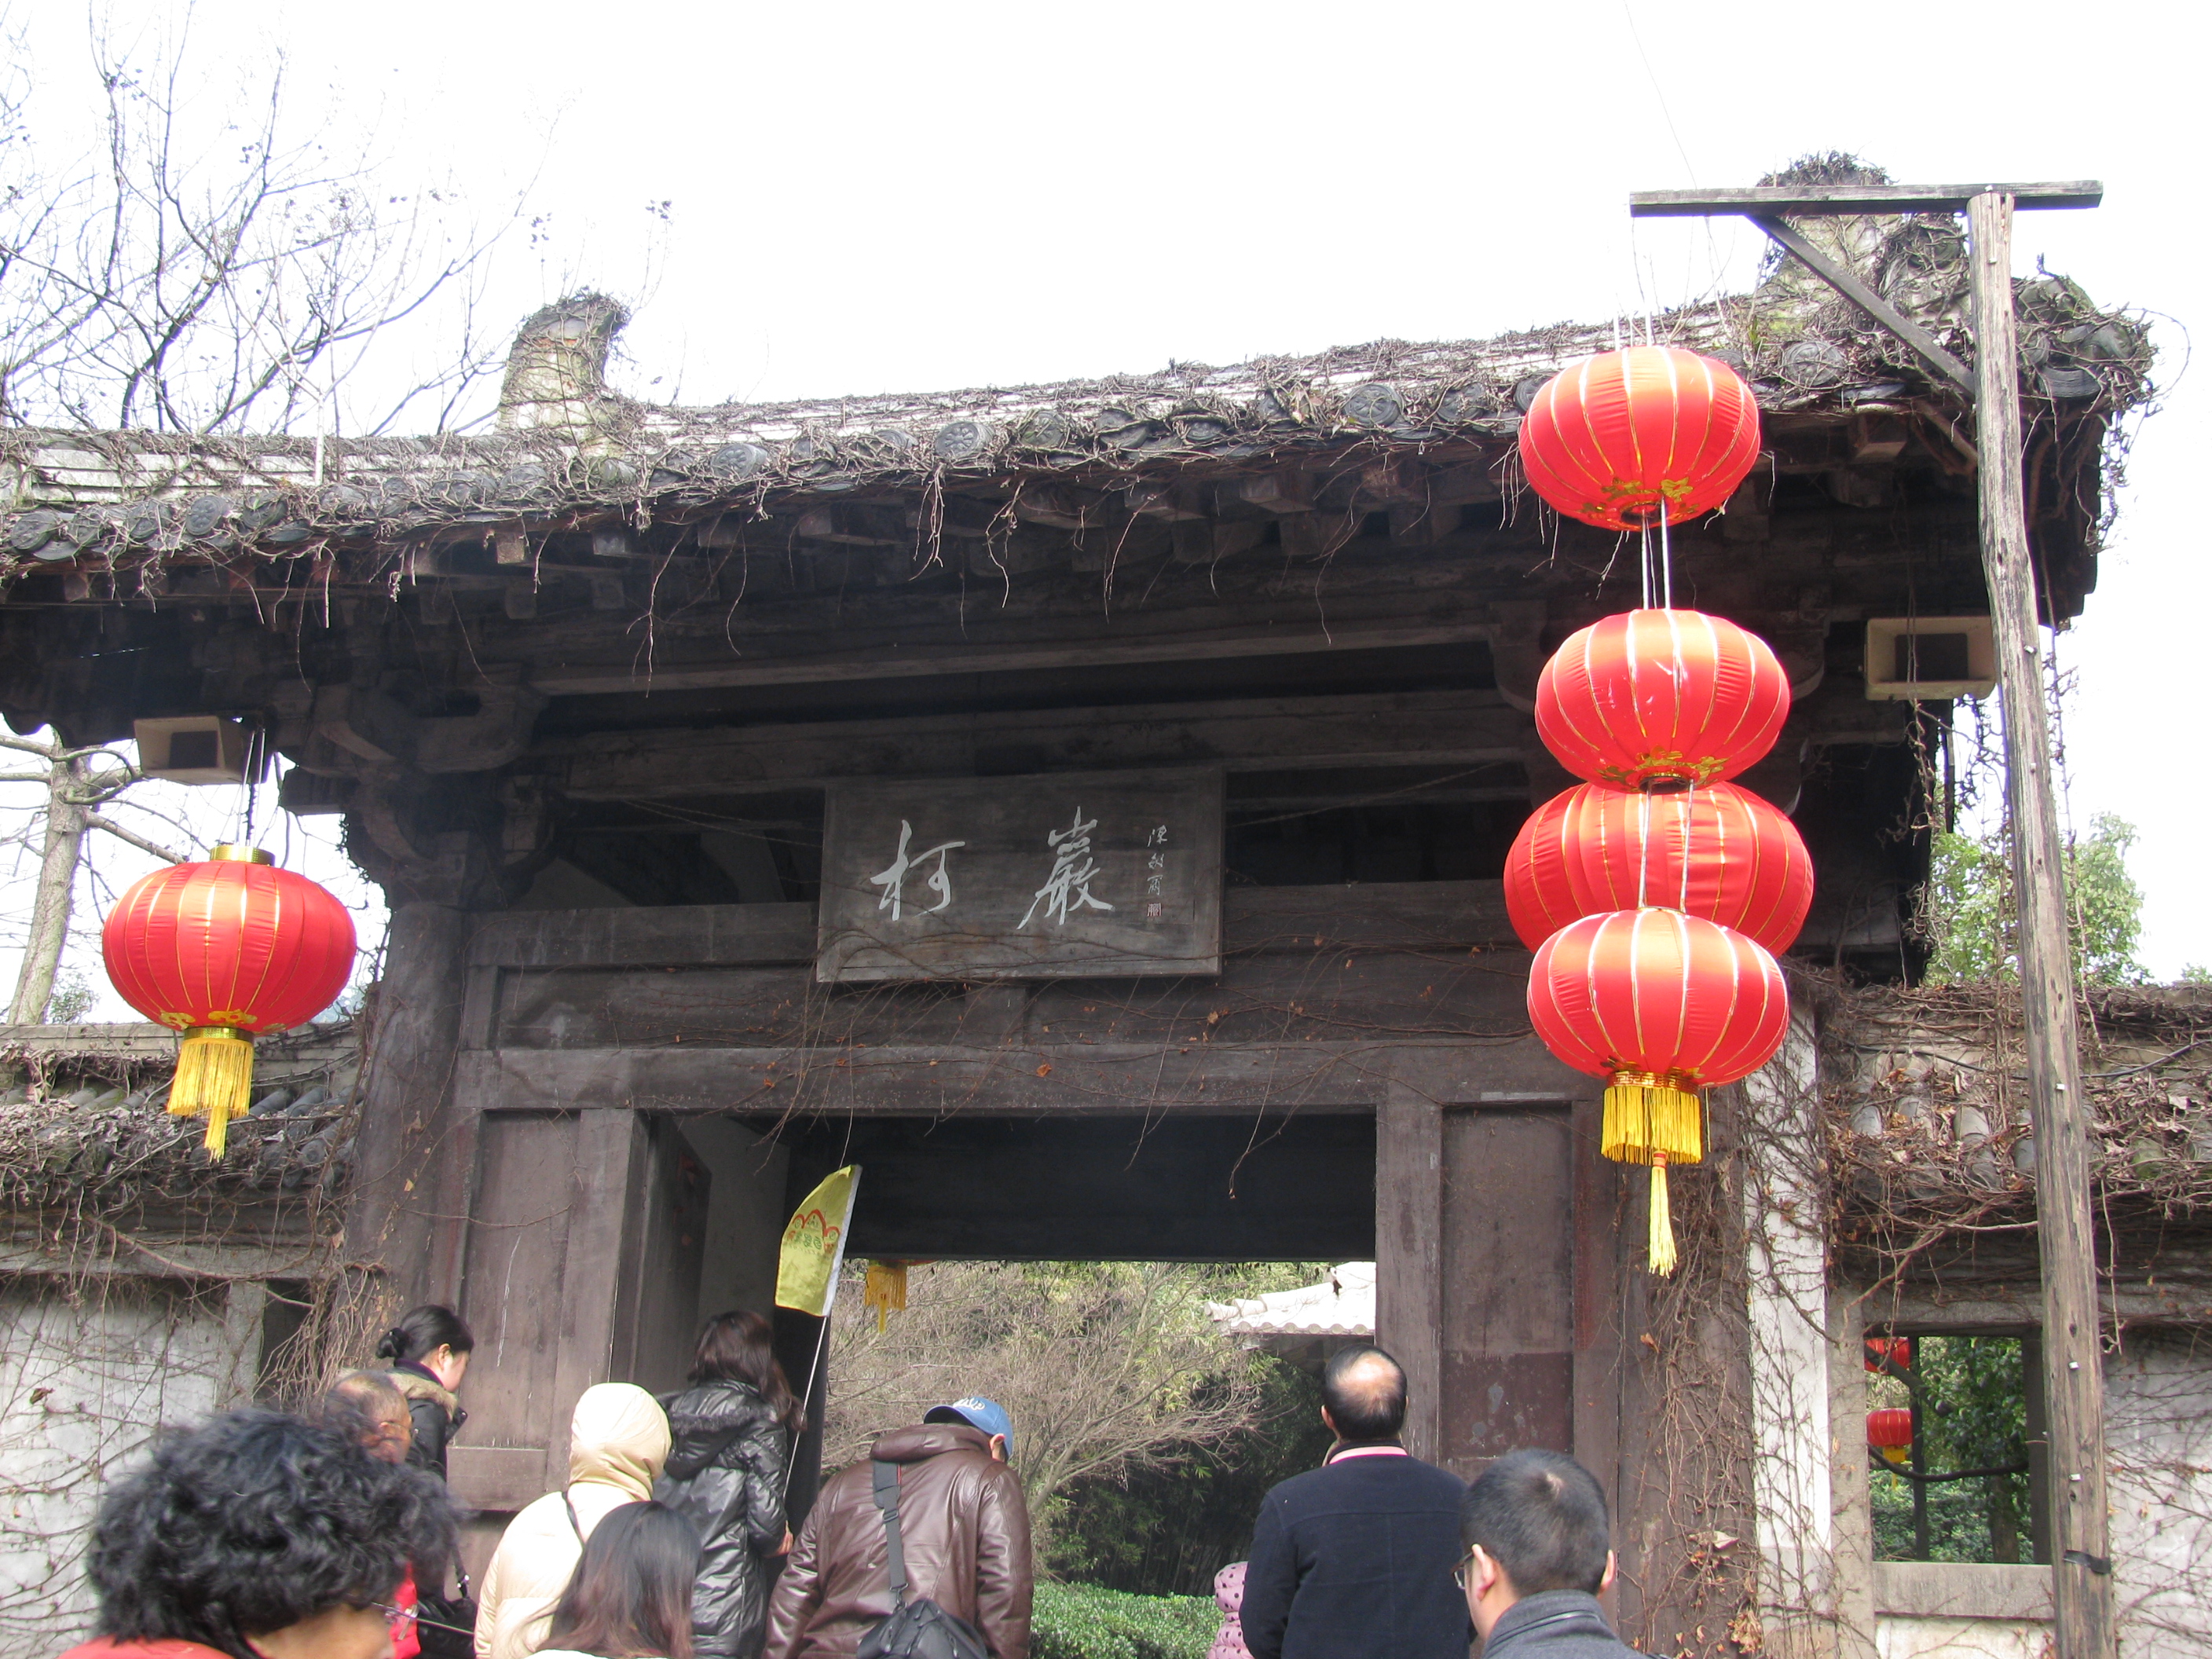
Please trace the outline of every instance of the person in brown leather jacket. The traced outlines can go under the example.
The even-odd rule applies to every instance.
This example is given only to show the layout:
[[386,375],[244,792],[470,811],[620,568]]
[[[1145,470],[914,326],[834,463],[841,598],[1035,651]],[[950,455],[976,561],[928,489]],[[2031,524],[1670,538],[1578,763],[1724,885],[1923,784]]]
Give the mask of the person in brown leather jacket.
[[871,1460],[897,1465],[902,1540],[911,1599],[928,1598],[980,1631],[994,1659],[1028,1659],[1033,1583],[1030,1528],[1020,1483],[1007,1466],[1012,1427],[1002,1408],[988,1401],[969,1399],[933,1409],[921,1425],[887,1432],[874,1442],[870,1455],[826,1483],[797,1537],[770,1602],[764,1659],[852,1659],[866,1633],[892,1612],[883,1512],[874,1504]]

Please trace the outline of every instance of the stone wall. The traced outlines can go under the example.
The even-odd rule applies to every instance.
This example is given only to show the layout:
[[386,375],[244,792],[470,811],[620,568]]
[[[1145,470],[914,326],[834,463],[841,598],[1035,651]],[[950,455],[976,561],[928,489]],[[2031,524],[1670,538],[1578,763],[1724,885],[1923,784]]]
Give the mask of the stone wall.
[[251,1395],[258,1355],[266,1290],[258,1282],[228,1284],[111,1275],[78,1283],[25,1276],[0,1285],[0,1659],[48,1659],[88,1630],[93,1602],[82,1570],[87,1532],[107,1479],[130,1468],[159,1425],[194,1421]]

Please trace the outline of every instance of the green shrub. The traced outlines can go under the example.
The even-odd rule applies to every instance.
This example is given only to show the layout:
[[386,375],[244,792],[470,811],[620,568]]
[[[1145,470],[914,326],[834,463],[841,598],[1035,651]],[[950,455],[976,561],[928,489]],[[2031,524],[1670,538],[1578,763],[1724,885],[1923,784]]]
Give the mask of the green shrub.
[[1132,1595],[1087,1584],[1044,1582],[1036,1585],[1031,1659],[1204,1659],[1221,1622],[1218,1608],[1210,1597],[1158,1597]]

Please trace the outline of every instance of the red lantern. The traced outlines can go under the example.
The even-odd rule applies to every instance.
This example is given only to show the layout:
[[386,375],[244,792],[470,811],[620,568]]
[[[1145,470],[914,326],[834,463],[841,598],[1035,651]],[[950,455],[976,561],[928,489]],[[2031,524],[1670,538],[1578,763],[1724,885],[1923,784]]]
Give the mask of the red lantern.
[[1912,1439],[1912,1413],[1910,1409],[1892,1407],[1869,1411],[1867,1419],[1867,1435],[1869,1445],[1881,1453],[1886,1460],[1894,1464],[1900,1464],[1907,1460]]
[[1756,464],[1761,444],[1757,403],[1748,386],[1726,364],[1689,350],[1646,346],[1601,354],[1565,368],[1540,388],[1522,425],[1519,441],[1523,469],[1533,488],[1559,512],[1600,527],[1624,531],[1685,520],[1723,504]]
[[1536,689],[1535,721],[1541,740],[1571,773],[1620,789],[1665,791],[1701,786],[1735,776],[1770,750],[1791,707],[1789,680],[1765,641],[1727,619],[1686,610],[1638,610],[1608,617],[1573,634],[1544,665]]
[[329,1006],[344,987],[354,966],[356,939],[349,915],[334,895],[302,876],[276,867],[266,854],[246,847],[217,846],[206,862],[180,864],[155,872],[132,885],[106,918],[102,938],[106,969],[120,995],[147,1018],[185,1032],[168,1108],[171,1114],[207,1117],[205,1144],[211,1158],[222,1156],[229,1118],[244,1115],[250,1103],[253,1034],[301,1024]]
[[1667,1200],[1666,1168],[1702,1161],[1701,1086],[1737,1080],[1766,1062],[1784,1041],[1788,1018],[1786,985],[1772,957],[1758,944],[1718,924],[1673,910],[1652,908],[1587,916],[1547,939],[1532,964],[1528,1006],[1536,1033],[1555,1056],[1577,1069],[1607,1079],[1601,1150],[1608,1158],[1652,1168],[1651,1261],[1655,1272],[1670,1272],[1676,1258]]
[[1865,1367],[1868,1370],[1879,1371],[1886,1368],[1894,1370],[1910,1370],[1911,1365],[1911,1339],[1905,1337],[1866,1338]]
[[1593,787],[1583,784],[1556,795],[1540,807],[1523,824],[1509,851],[1504,872],[1504,898],[1509,919],[1524,945],[1533,951],[1560,928],[1597,908],[1586,902],[1574,876],[1577,852],[1571,826],[1578,805]]
[[1788,949],[1802,927],[1813,896],[1813,866],[1802,839],[1789,818],[1763,798],[1724,782],[1685,793],[1655,796],[1586,787],[1576,793],[1565,830],[1566,878],[1584,914],[1636,908],[1646,903],[1675,908],[1744,933],[1774,954]]

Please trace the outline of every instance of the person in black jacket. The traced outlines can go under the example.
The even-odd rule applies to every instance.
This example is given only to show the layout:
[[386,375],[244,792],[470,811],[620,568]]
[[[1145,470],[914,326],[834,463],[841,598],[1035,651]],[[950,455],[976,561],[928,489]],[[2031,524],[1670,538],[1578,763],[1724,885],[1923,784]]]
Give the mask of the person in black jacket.
[[1245,1641],[1255,1659],[1465,1659],[1471,1636],[1468,1611],[1450,1576],[1460,1554],[1460,1508],[1466,1487],[1455,1474],[1411,1457],[1397,1440],[1407,1402],[1403,1370],[1380,1348],[1359,1347],[1338,1353],[1323,1370],[1322,1419],[1339,1437],[1322,1468],[1280,1483],[1266,1494],[1255,1527],[1240,1615]]
[[411,1310],[380,1340],[376,1357],[391,1362],[391,1380],[407,1398],[415,1433],[409,1463],[447,1479],[448,1444],[467,1419],[457,1399],[475,1343],[467,1324],[448,1308],[428,1304]]
[[805,1426],[805,1412],[773,1354],[770,1322],[750,1310],[732,1310],[708,1320],[698,1340],[689,1389],[665,1401],[672,1437],[672,1449],[653,1497],[689,1521],[702,1540],[692,1605],[693,1645],[697,1659],[752,1659],[763,1650],[770,1559],[790,1548],[784,1504],[790,1449]]
[[1614,1635],[1596,1599],[1615,1576],[1606,1501],[1596,1480],[1571,1457],[1559,1452],[1529,1449],[1512,1453],[1494,1462],[1470,1487],[1462,1509],[1462,1534],[1466,1549],[1457,1572],[1474,1626],[1484,1639],[1483,1659],[1632,1659],[1635,1653]]

